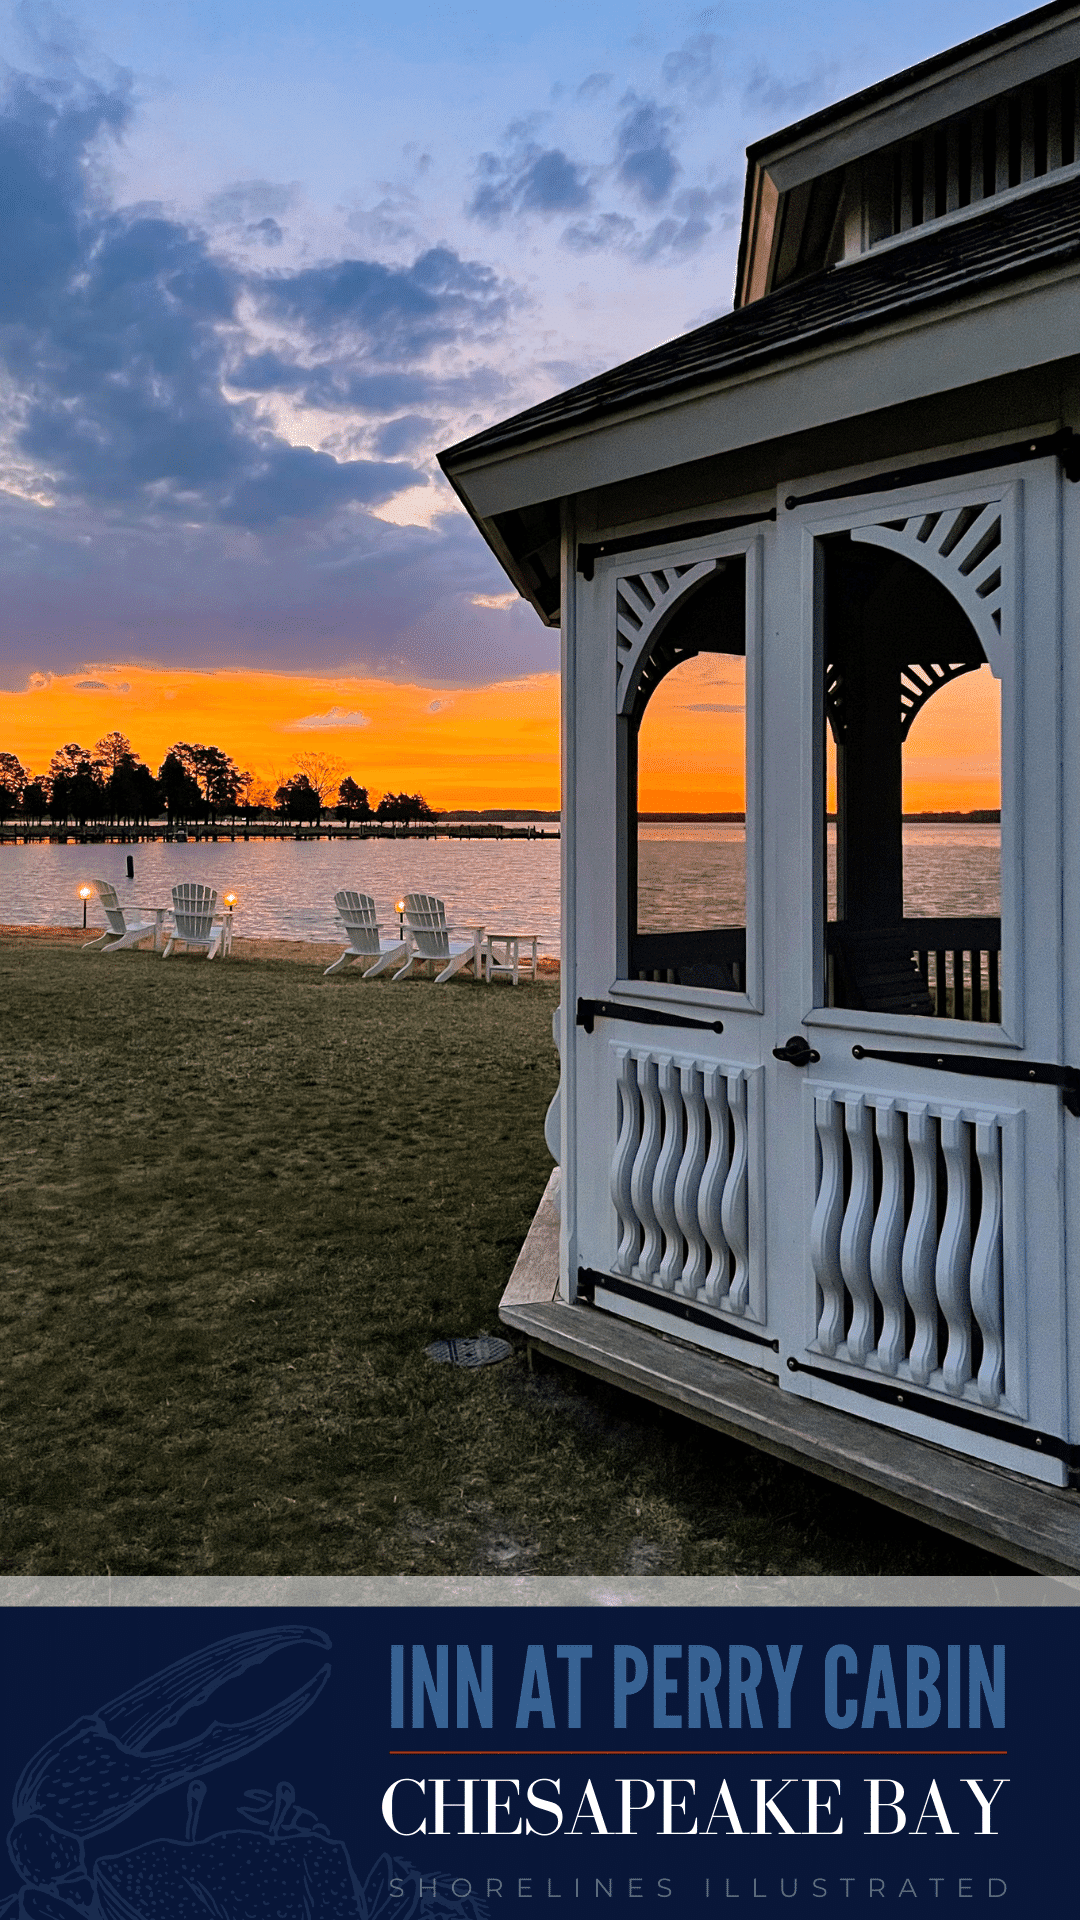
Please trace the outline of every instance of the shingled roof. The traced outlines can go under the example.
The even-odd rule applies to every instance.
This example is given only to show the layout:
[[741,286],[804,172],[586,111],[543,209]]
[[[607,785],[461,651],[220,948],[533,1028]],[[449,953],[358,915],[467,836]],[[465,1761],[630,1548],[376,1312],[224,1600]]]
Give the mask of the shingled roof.
[[462,441],[438,456],[446,472],[477,455],[506,451],[759,368],[763,364],[875,329],[906,315],[942,307],[1013,280],[1080,259],[1080,178],[1072,177],[986,211],[802,279]]

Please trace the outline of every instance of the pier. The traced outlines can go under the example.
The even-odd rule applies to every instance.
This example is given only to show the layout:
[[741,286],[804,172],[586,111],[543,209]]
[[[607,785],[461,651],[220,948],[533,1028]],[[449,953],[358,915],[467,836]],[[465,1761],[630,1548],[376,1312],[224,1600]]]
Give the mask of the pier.
[[560,838],[559,826],[531,822],[453,821],[426,822],[410,825],[372,821],[307,823],[272,821],[243,822],[230,820],[173,828],[160,821],[138,824],[99,823],[32,826],[19,821],[0,828],[0,844],[33,843],[94,845],[151,842],[179,843],[264,840],[292,842],[314,840],[349,841],[395,839],[535,840]]

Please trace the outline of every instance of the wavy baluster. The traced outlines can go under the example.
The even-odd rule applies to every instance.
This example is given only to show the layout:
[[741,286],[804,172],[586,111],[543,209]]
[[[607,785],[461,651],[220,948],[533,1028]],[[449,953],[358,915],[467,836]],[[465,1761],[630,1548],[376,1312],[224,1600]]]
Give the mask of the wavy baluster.
[[979,1394],[985,1405],[998,1405],[1004,1390],[1004,1346],[1002,1274],[1003,1202],[1000,1131],[995,1121],[978,1121],[975,1128],[975,1146],[982,1184],[981,1213],[971,1261],[970,1286],[972,1308],[983,1339],[983,1352],[977,1381]]
[[727,1292],[729,1280],[729,1250],[722,1226],[721,1207],[729,1161],[729,1121],[726,1079],[722,1067],[710,1066],[703,1071],[703,1086],[710,1131],[709,1149],[699,1188],[698,1213],[700,1226],[711,1255],[701,1295],[709,1304],[717,1305]]
[[708,1246],[700,1225],[698,1211],[699,1191],[706,1160],[706,1113],[699,1066],[695,1062],[683,1061],[680,1069],[682,1102],[686,1117],[686,1142],[674,1190],[674,1209],[679,1228],[687,1243],[687,1258],[675,1290],[692,1298],[704,1284],[708,1262]]
[[643,1230],[643,1240],[638,1260],[633,1269],[634,1277],[650,1283],[656,1277],[662,1250],[662,1238],[652,1199],[653,1179],[662,1141],[662,1110],[658,1088],[656,1059],[646,1050],[633,1050],[643,1110],[642,1133],[631,1171],[631,1196],[633,1207]]
[[909,1357],[912,1380],[925,1387],[938,1362],[937,1303],[934,1282],[937,1232],[936,1213],[936,1137],[933,1119],[924,1106],[908,1113],[908,1138],[914,1170],[914,1188],[902,1258],[902,1277],[905,1294],[914,1314],[916,1326]]
[[667,1291],[672,1291],[684,1265],[683,1243],[674,1205],[674,1193],[679,1166],[683,1153],[683,1113],[680,1092],[679,1069],[671,1056],[660,1056],[658,1062],[658,1082],[663,1114],[663,1141],[653,1177],[653,1206],[664,1240],[664,1250],[656,1282]]
[[902,1281],[902,1254],[904,1235],[904,1139],[902,1117],[890,1101],[876,1108],[876,1130],[882,1169],[882,1187],[870,1245],[870,1277],[883,1311],[883,1322],[877,1345],[877,1358],[883,1371],[894,1375],[905,1352],[905,1305]]
[[631,1191],[631,1172],[639,1143],[640,1099],[631,1051],[628,1046],[615,1046],[613,1050],[617,1065],[617,1087],[619,1107],[619,1131],[611,1166],[610,1192],[620,1222],[620,1240],[613,1264],[615,1273],[629,1275],[636,1259],[640,1240],[639,1222],[633,1207]]
[[870,1114],[862,1094],[844,1101],[845,1123],[851,1158],[851,1185],[842,1224],[839,1247],[841,1273],[854,1305],[846,1342],[848,1358],[861,1365],[874,1344],[874,1297],[870,1276],[869,1253],[874,1220],[873,1191],[873,1146]]
[[839,1106],[832,1093],[815,1095],[815,1124],[821,1156],[821,1168],[816,1202],[810,1228],[810,1259],[822,1299],[816,1338],[819,1348],[828,1355],[834,1355],[844,1336],[844,1287],[839,1254],[839,1247],[843,1210],[843,1171],[842,1124]]
[[947,1175],[947,1202],[938,1245],[935,1272],[936,1292],[948,1326],[948,1339],[943,1364],[943,1382],[948,1391],[959,1395],[971,1376],[970,1233],[971,1195],[970,1146],[967,1127],[957,1114],[943,1113],[940,1117],[941,1144]]
[[732,1254],[732,1272],[726,1305],[733,1313],[746,1313],[750,1287],[748,1197],[749,1138],[747,1104],[747,1081],[745,1071],[734,1070],[727,1073],[728,1102],[733,1124],[733,1139],[731,1160],[721,1198],[721,1222],[724,1235]]

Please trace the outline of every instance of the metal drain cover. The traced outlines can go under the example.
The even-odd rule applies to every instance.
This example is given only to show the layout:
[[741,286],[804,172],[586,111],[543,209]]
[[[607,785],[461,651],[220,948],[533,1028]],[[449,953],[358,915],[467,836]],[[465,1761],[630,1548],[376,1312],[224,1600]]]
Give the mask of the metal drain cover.
[[448,1363],[459,1367],[476,1368],[504,1360],[510,1356],[512,1350],[509,1342],[499,1337],[482,1336],[474,1338],[462,1338],[437,1341],[426,1349],[427,1356],[437,1362]]

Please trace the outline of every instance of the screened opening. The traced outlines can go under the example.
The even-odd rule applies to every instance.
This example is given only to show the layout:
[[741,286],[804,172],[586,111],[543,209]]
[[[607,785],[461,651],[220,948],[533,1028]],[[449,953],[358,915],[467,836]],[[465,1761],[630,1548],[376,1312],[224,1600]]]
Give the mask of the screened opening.
[[622,720],[627,777],[627,892],[629,976],[693,987],[746,991],[746,737],[745,564],[741,556],[716,562],[715,570],[681,598],[644,660],[630,706]]
[[1001,817],[1000,691],[976,632],[954,596],[919,564],[841,534],[824,540],[824,723],[826,1005],[979,1021],[1001,1019],[1000,823]]

